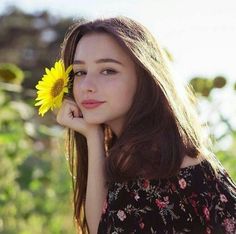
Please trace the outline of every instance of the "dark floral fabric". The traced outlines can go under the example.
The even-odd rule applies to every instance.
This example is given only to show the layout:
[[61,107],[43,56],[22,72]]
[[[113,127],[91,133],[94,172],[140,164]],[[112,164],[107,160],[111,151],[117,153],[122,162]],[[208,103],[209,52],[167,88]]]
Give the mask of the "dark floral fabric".
[[149,180],[139,177],[135,179],[120,183],[116,182],[109,186],[107,197],[105,201],[98,229],[98,234],[116,234],[123,233],[128,234],[132,233],[169,234],[176,233],[174,234],[194,233],[198,234],[205,233],[219,233],[236,234],[236,186],[223,167],[218,167],[216,175],[209,161],[205,160],[199,164],[187,167],[181,169],[177,176],[166,179],[153,179]]

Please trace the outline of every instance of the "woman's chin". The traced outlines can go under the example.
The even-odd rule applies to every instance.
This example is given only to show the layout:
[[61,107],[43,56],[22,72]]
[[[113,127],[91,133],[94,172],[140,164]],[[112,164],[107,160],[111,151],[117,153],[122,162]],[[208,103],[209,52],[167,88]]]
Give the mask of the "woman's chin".
[[90,118],[92,117],[88,118],[87,116],[87,119],[85,115],[84,118],[84,119],[87,123],[92,124],[102,124],[105,122],[102,120],[100,120],[96,118]]

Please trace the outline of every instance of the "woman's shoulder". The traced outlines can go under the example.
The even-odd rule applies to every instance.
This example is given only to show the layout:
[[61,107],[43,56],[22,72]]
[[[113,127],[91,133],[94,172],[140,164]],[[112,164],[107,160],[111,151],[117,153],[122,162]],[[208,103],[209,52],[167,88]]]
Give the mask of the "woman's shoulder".
[[[230,187],[234,189],[236,188],[235,184],[227,172],[217,159],[214,160],[205,156],[198,156],[195,158],[186,155],[183,160],[180,167],[179,172],[175,175],[171,177],[167,178],[148,178],[140,176],[136,178],[133,178],[124,182],[111,183],[117,187],[128,187],[133,188],[140,187],[143,183],[147,183],[162,190],[165,188],[169,191],[170,188],[167,186],[178,188],[182,191],[187,192],[188,189],[191,193],[194,189],[200,191],[209,190],[211,187],[213,190],[217,187],[221,186],[226,187],[224,186]],[[183,190],[183,183],[186,183],[186,190]]]
[[204,161],[205,161],[205,157],[204,159],[203,156],[200,156],[196,158],[193,158],[187,155],[184,156],[181,166],[180,167],[180,168],[184,168],[194,166],[200,164]]
[[177,178],[182,177],[189,177],[189,179],[193,180],[195,176],[195,179],[199,179],[196,177],[208,177],[210,176],[211,178],[216,177],[218,172],[219,172],[219,167],[217,166],[222,165],[215,162],[217,161],[211,161],[213,160],[209,158],[204,156],[205,155],[200,155],[194,158],[191,157],[187,155],[183,158],[183,160],[180,167],[179,172],[175,177]]
[[191,158],[187,156],[185,157],[180,169],[179,173],[174,177],[172,181],[176,181],[180,186],[186,183],[186,188],[191,194],[193,190],[199,191],[198,192],[203,194],[207,193],[212,194],[227,194],[232,197],[234,197],[234,202],[236,195],[236,185],[228,173],[217,158],[206,158],[208,157]]
[[181,164],[179,171],[176,175],[166,178],[147,178],[142,176],[136,177],[138,178],[133,178],[124,182],[120,182],[114,183],[120,187],[125,187],[134,188],[137,186],[139,189],[141,184],[146,183],[150,184],[151,186],[150,188],[153,189],[152,186],[156,187],[157,187],[162,190],[165,188],[169,191],[169,186],[180,187],[181,191],[182,189],[180,183],[182,181],[186,181],[186,184],[187,182],[189,188],[201,185],[201,182],[199,185],[199,181],[202,180],[208,179],[214,180],[215,174],[214,168],[209,160],[203,157],[192,158],[189,156],[185,156]]

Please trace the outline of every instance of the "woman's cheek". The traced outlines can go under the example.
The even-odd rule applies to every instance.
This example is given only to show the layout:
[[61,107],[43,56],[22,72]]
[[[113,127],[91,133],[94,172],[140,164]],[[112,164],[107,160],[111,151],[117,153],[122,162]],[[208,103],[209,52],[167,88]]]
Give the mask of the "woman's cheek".
[[79,83],[78,79],[75,78],[73,82],[73,95],[76,96],[78,95],[79,91]]

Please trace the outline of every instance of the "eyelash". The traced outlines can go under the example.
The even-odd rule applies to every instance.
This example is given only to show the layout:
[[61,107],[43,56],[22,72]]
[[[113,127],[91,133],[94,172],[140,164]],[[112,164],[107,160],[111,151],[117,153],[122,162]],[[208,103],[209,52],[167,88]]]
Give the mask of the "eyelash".
[[[117,73],[115,70],[111,69],[106,69],[102,71],[109,71],[107,75],[113,75]],[[77,71],[72,73],[74,74],[72,75],[79,77],[83,75],[78,75],[78,73],[86,73],[83,71]]]

